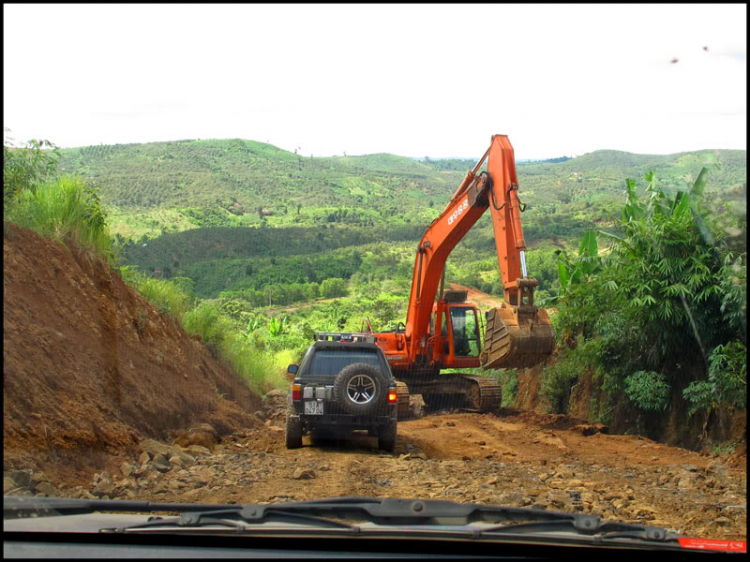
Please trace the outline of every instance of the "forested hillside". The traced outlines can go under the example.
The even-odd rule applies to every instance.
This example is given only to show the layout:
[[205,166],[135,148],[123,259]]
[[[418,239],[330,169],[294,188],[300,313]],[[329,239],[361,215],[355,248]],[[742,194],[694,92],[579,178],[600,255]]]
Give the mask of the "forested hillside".
[[[200,140],[74,148],[61,150],[60,171],[78,174],[99,187],[103,202],[108,206],[113,229],[124,236],[155,235],[201,227],[226,226],[261,226],[346,224],[360,226],[404,224],[426,225],[434,219],[474,162],[470,160],[418,160],[386,154],[318,158],[298,155],[263,143],[236,139],[232,140]],[[522,200],[551,214],[585,215],[596,221],[596,210],[605,209],[609,200],[620,200],[624,177],[642,177],[647,170],[654,170],[667,190],[687,187],[704,165],[711,169],[710,191],[721,192],[723,197],[738,198],[745,183],[745,151],[708,150],[663,156],[641,155],[612,151],[599,151],[561,162],[533,162],[517,164]]]

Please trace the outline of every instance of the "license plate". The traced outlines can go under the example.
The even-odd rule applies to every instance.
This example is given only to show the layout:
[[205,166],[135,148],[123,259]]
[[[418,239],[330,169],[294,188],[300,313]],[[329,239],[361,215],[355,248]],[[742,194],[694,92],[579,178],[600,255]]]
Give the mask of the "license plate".
[[305,401],[304,404],[304,413],[314,415],[322,415],[324,412],[324,403],[315,401]]

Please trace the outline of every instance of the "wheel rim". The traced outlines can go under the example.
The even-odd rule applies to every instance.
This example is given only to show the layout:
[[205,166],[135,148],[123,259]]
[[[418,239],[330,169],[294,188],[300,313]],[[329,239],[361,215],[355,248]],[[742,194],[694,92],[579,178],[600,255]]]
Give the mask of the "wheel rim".
[[375,397],[376,387],[374,380],[370,377],[366,375],[359,375],[352,377],[347,386],[347,393],[350,400],[357,404],[366,404],[372,401]]

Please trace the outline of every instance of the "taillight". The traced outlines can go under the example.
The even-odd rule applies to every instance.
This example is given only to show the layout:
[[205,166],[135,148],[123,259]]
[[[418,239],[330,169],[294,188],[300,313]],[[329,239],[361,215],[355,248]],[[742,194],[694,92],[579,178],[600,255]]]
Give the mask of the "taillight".
[[293,401],[299,401],[301,398],[301,385],[299,384],[293,384],[292,387],[292,397]]
[[397,403],[397,399],[398,400],[396,391],[389,391],[388,396],[388,402],[391,403]]

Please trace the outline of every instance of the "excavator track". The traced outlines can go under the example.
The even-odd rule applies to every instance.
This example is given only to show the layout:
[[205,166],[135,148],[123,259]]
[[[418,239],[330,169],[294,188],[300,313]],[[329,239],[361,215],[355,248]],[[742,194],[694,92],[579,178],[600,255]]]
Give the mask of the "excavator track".
[[427,408],[433,412],[443,410],[460,409],[466,411],[482,413],[495,412],[500,408],[502,397],[502,390],[500,384],[491,378],[466,374],[455,373],[440,375],[421,387],[417,386],[412,392],[421,393]]
[[409,417],[411,413],[410,402],[410,395],[408,387],[406,383],[400,381],[396,381],[396,389],[398,401],[397,404],[397,418],[400,420]]
[[467,375],[461,375],[463,379],[471,384],[466,394],[466,400],[468,409],[482,413],[495,412],[500,408],[502,400],[502,390],[501,386],[496,380],[486,377]]

